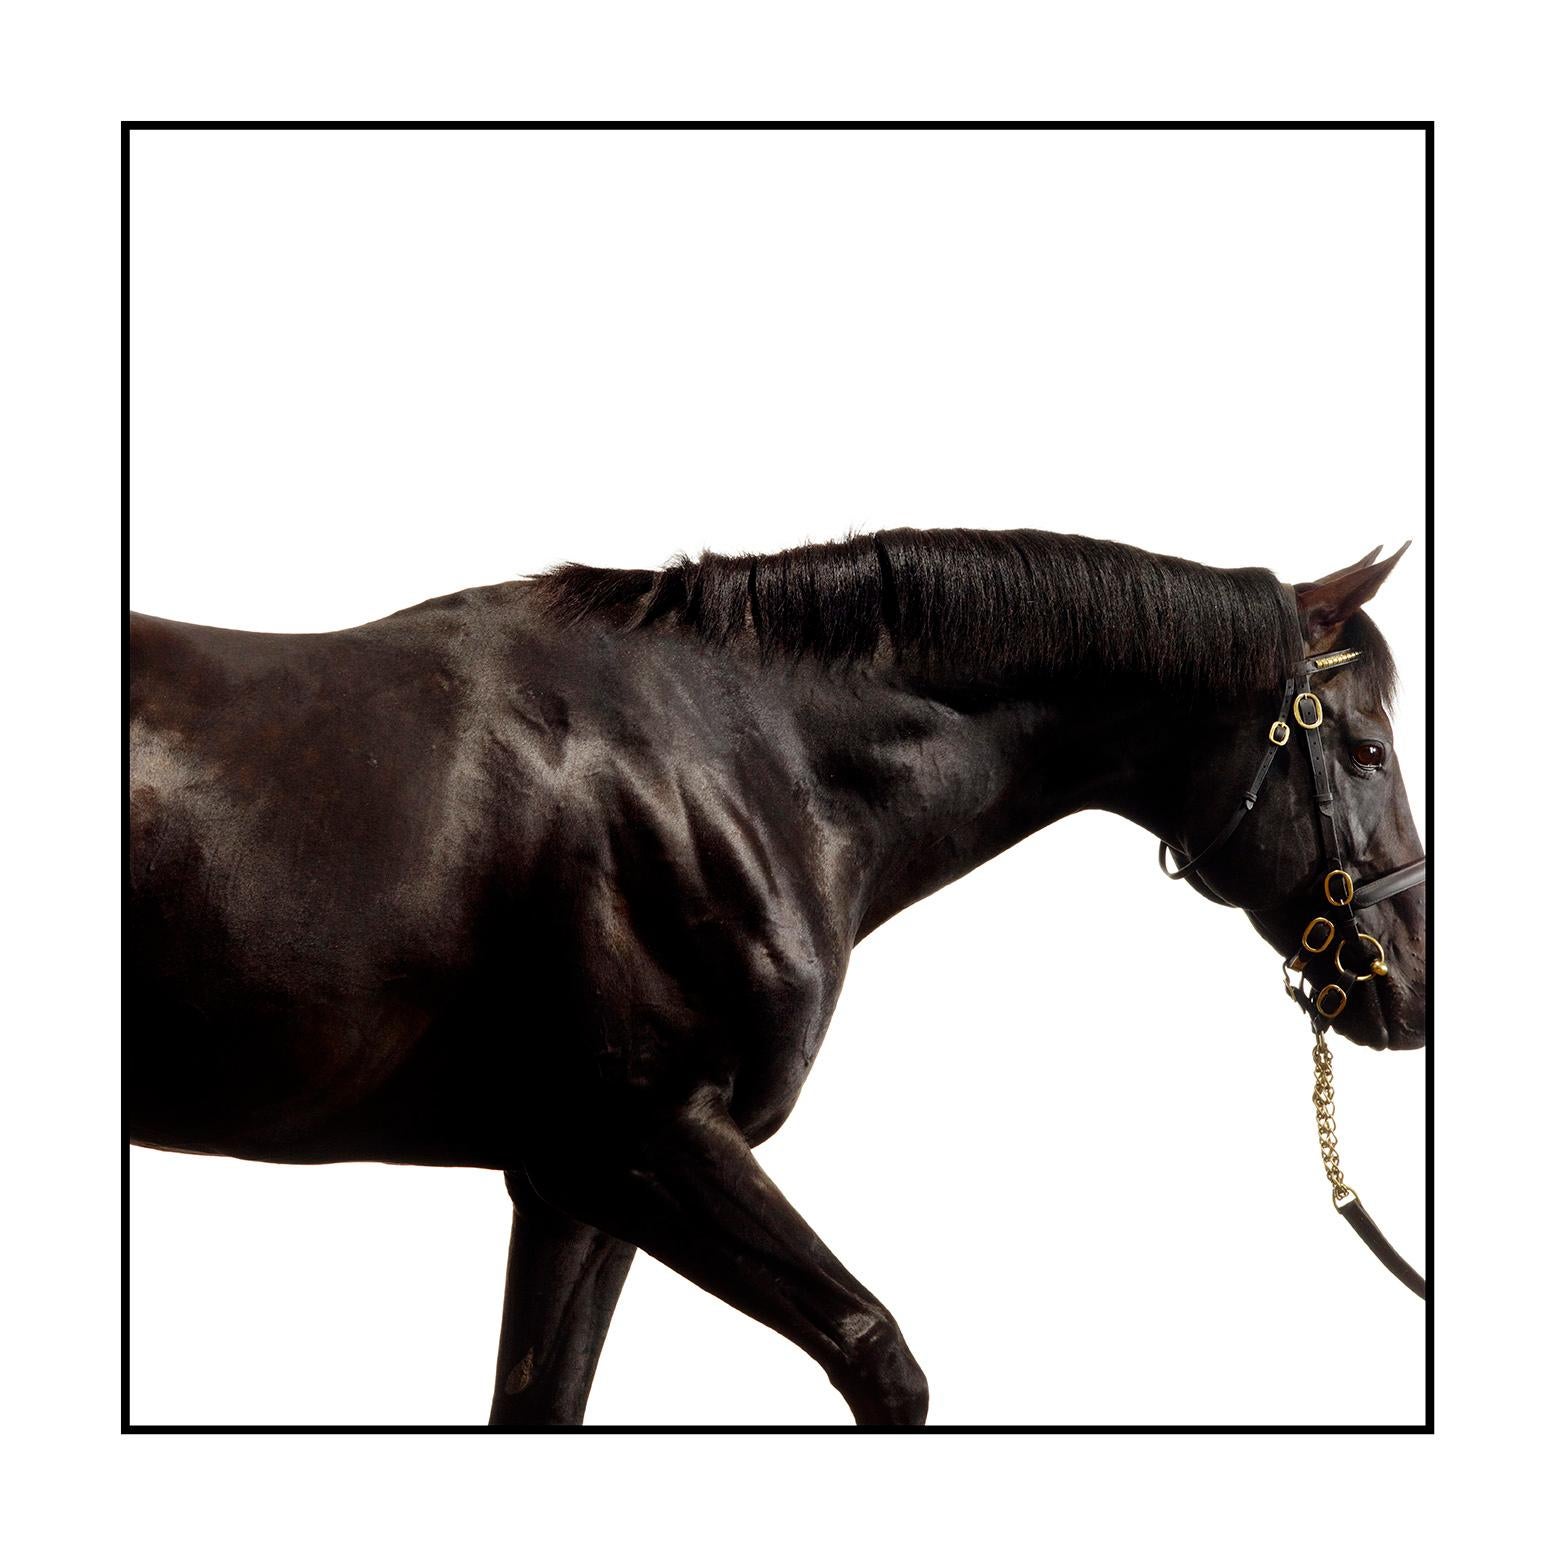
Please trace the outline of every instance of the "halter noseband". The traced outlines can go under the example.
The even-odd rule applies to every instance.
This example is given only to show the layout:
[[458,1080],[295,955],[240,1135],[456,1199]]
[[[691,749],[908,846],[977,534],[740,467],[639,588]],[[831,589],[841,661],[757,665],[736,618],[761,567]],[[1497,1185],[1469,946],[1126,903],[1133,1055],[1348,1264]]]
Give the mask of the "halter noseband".
[[[1363,657],[1364,649],[1343,649],[1300,660],[1284,683],[1278,712],[1267,733],[1267,746],[1255,774],[1226,823],[1204,847],[1173,870],[1167,861],[1170,844],[1161,840],[1157,860],[1167,877],[1176,881],[1192,874],[1231,837],[1255,805],[1277,757],[1292,739],[1291,721],[1304,732],[1322,847],[1321,906],[1308,922],[1284,967],[1286,992],[1308,1014],[1315,1039],[1316,1084],[1313,1099],[1317,1109],[1320,1146],[1334,1204],[1384,1265],[1420,1297],[1427,1293],[1424,1279],[1393,1249],[1344,1180],[1339,1164],[1334,1122],[1332,1060],[1324,1035],[1346,1008],[1354,985],[1388,975],[1385,951],[1378,938],[1361,930],[1355,915],[1424,881],[1428,870],[1424,857],[1361,883],[1347,866],[1322,738],[1323,704],[1311,687],[1312,676],[1348,666]],[[1315,994],[1308,991],[1317,981],[1308,971],[1318,958],[1331,957],[1332,969]],[[1199,882],[1216,901],[1230,905],[1200,874]]]

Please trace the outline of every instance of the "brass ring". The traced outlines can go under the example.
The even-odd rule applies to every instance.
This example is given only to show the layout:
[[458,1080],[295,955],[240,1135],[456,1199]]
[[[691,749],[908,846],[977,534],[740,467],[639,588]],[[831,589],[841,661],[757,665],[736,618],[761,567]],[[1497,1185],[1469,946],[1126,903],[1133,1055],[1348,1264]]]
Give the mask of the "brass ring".
[[[1325,986],[1317,995],[1314,1001],[1314,1006],[1323,1018],[1330,1021],[1335,1020],[1344,1010],[1348,1001],[1348,996],[1345,990],[1332,983]],[[1324,1008],[1324,998],[1330,994],[1337,995],[1338,1003],[1333,1009]]]
[[[1303,949],[1314,955],[1322,953],[1332,943],[1336,931],[1334,923],[1328,918],[1318,915],[1309,922],[1301,937],[1301,945]],[[1326,927],[1327,933],[1321,943],[1315,944],[1311,942],[1312,931],[1319,925]]]
[[[1310,691],[1304,691],[1297,694],[1293,703],[1293,715],[1300,726],[1306,729],[1318,728],[1323,723],[1323,709],[1321,701],[1316,694]],[[1309,720],[1302,717],[1302,701],[1309,701],[1316,710],[1316,716]]]
[[[1344,967],[1342,957],[1345,942],[1341,941],[1335,952],[1335,964],[1341,973],[1354,978],[1356,982],[1364,982],[1377,975],[1385,976],[1387,972],[1383,948],[1379,941],[1373,936],[1357,931],[1357,940],[1371,943],[1376,949],[1376,955],[1372,962],[1372,969],[1364,974],[1357,974]],[[1380,966],[1382,971],[1376,970]]]
[[[1342,869],[1335,869],[1328,872],[1323,881],[1323,893],[1326,901],[1335,906],[1346,906],[1352,901],[1354,893],[1354,881],[1348,872]],[[1331,888],[1331,883],[1336,877],[1342,881],[1343,896],[1336,896]]]
[[1290,727],[1283,719],[1277,719],[1270,727],[1268,735],[1269,740],[1277,747],[1282,747],[1287,744],[1290,738]]

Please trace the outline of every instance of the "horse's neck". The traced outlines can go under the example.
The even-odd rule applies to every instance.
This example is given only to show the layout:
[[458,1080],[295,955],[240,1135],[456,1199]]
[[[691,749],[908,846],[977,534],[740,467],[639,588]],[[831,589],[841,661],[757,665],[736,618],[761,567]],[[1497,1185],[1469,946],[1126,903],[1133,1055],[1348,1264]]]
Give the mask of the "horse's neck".
[[920,692],[915,702],[898,686],[859,699],[844,735],[854,743],[847,761],[836,765],[841,810],[860,831],[861,853],[873,866],[863,873],[860,934],[1059,818],[1087,809],[1108,809],[1163,835],[1171,835],[1182,790],[1182,730],[1167,692],[1134,684],[968,702]]

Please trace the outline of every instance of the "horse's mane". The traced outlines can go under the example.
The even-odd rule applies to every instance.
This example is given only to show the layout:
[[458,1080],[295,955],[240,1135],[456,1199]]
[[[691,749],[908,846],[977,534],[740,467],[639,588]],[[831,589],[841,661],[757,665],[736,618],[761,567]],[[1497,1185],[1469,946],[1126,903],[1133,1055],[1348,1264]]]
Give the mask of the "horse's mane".
[[[896,651],[988,680],[1026,671],[1133,673],[1200,690],[1234,693],[1277,686],[1305,649],[1293,591],[1264,568],[1220,569],[1110,541],[1031,530],[901,529],[762,555],[679,557],[659,572],[564,565],[532,580],[542,608],[569,620],[605,614],[629,630],[671,618],[720,645],[746,632],[771,651],[838,662],[870,657],[887,635]],[[1383,702],[1392,694],[1393,662],[1381,635],[1368,619],[1358,615],[1347,629],[1346,643],[1368,649],[1358,666]]]

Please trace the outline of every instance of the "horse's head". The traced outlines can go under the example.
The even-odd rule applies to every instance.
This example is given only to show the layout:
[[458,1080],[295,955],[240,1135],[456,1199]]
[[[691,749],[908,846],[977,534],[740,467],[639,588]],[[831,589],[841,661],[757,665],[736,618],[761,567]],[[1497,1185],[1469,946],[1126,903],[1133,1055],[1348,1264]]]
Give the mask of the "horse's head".
[[[1362,611],[1404,552],[1378,563],[1375,550],[1360,563],[1294,589],[1308,659],[1294,679],[1299,693],[1304,667],[1313,697],[1289,697],[1273,729],[1265,721],[1274,708],[1245,710],[1197,773],[1190,801],[1190,836],[1207,837],[1223,822],[1227,793],[1244,789],[1271,747],[1276,756],[1233,845],[1218,849],[1189,879],[1228,902],[1244,908],[1263,937],[1291,963],[1290,977],[1311,1001],[1342,1035],[1375,1049],[1423,1046],[1426,1030],[1425,885],[1400,872],[1424,857],[1407,798],[1387,710],[1393,663],[1379,632]],[[1331,875],[1336,850],[1348,879]],[[1328,795],[1314,769],[1326,772]]]

